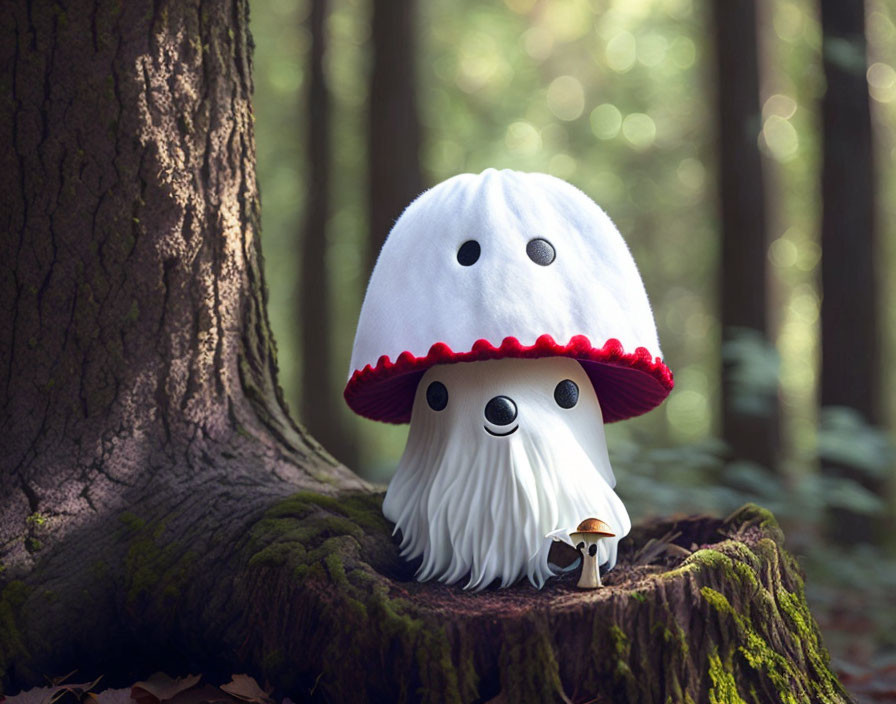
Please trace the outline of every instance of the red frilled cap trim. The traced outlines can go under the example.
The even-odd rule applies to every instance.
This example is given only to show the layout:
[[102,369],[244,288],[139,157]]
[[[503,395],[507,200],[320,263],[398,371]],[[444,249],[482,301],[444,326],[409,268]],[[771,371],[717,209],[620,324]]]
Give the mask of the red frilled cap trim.
[[519,358],[535,358],[555,356],[565,356],[579,360],[590,378],[600,402],[605,422],[618,421],[645,413],[658,405],[667,397],[674,385],[672,373],[659,357],[655,358],[642,346],[627,354],[618,340],[610,339],[600,348],[593,347],[589,339],[581,335],[572,337],[567,345],[558,345],[550,335],[541,335],[532,346],[525,347],[514,337],[506,337],[498,348],[483,339],[477,340],[469,352],[455,352],[443,342],[434,344],[425,357],[416,357],[408,351],[402,352],[393,363],[387,355],[380,357],[375,367],[368,365],[353,373],[344,391],[345,400],[353,411],[370,419],[393,423],[409,423],[417,384],[425,371],[433,365],[514,357]]

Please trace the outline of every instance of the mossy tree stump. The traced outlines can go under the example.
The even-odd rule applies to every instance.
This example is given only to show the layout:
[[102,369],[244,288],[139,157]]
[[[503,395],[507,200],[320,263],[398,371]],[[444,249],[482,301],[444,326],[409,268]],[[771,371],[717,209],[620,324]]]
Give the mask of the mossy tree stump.
[[[398,557],[386,523],[379,515],[381,496],[374,494],[331,499],[306,494],[294,497],[271,510],[242,545],[248,583],[266,583],[294,605],[286,620],[259,604],[248,617],[252,635],[246,650],[267,676],[319,701],[432,701],[651,702],[841,702],[849,700],[828,666],[828,657],[807,605],[798,566],[782,546],[783,536],[771,514],[750,504],[724,521],[702,517],[666,520],[639,527],[620,545],[619,565],[605,576],[605,588],[592,591],[577,590],[575,571],[550,581],[540,592],[523,582],[511,588],[469,593],[456,586],[414,582],[413,567]],[[281,657],[270,659],[276,645]]]
[[34,684],[38,674],[60,673],[79,666],[84,676],[105,673],[111,682],[161,667],[225,672],[245,669],[300,701],[339,702],[722,702],[846,702],[850,700],[831,671],[818,629],[808,609],[797,564],[782,546],[783,536],[771,514],[751,504],[724,520],[701,517],[668,519],[637,527],[621,544],[617,568],[604,575],[604,589],[577,590],[575,570],[549,581],[540,592],[524,581],[510,588],[471,593],[456,586],[414,581],[414,565],[403,561],[381,511],[382,494],[363,491],[330,496],[306,492],[279,501],[228,547],[228,559],[203,560],[177,541],[165,540],[164,526],[123,513],[117,538],[126,556],[122,580],[114,580],[109,606],[117,615],[116,627],[102,635],[85,625],[59,648],[59,634],[36,611],[54,606],[45,589],[16,582],[7,585],[0,608],[5,644],[0,643],[0,663],[12,685]]

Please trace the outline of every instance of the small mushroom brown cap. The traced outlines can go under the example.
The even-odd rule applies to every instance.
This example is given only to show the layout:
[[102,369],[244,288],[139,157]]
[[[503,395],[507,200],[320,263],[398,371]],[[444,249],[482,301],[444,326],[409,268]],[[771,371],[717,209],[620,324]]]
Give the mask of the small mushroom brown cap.
[[608,524],[596,518],[587,518],[580,523],[575,532],[576,533],[585,533],[596,534],[611,537],[615,537]]

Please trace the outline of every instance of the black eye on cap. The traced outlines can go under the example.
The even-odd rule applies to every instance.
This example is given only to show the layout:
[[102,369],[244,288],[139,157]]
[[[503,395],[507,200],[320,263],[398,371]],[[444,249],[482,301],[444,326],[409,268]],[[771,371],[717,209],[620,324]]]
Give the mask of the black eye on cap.
[[546,266],[550,264],[554,261],[556,254],[554,247],[546,240],[541,238],[537,238],[532,240],[527,244],[526,249],[527,256],[535,263],[542,266]]
[[477,262],[480,256],[481,250],[479,243],[475,240],[468,240],[462,244],[457,253],[457,261],[464,266],[471,266]]
[[448,391],[444,384],[435,380],[427,386],[426,397],[428,405],[435,411],[441,411],[446,408],[448,401]]
[[571,380],[567,379],[558,383],[554,391],[554,398],[557,404],[562,408],[569,409],[575,406],[578,400],[579,389],[576,383]]

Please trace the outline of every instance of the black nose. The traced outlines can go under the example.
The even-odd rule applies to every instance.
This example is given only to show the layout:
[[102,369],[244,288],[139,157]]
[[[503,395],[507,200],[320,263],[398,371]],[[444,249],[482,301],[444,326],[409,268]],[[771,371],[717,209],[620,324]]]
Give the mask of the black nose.
[[514,421],[517,415],[517,408],[513,400],[505,396],[496,396],[487,403],[485,409],[485,417],[491,424],[502,426],[507,425]]

